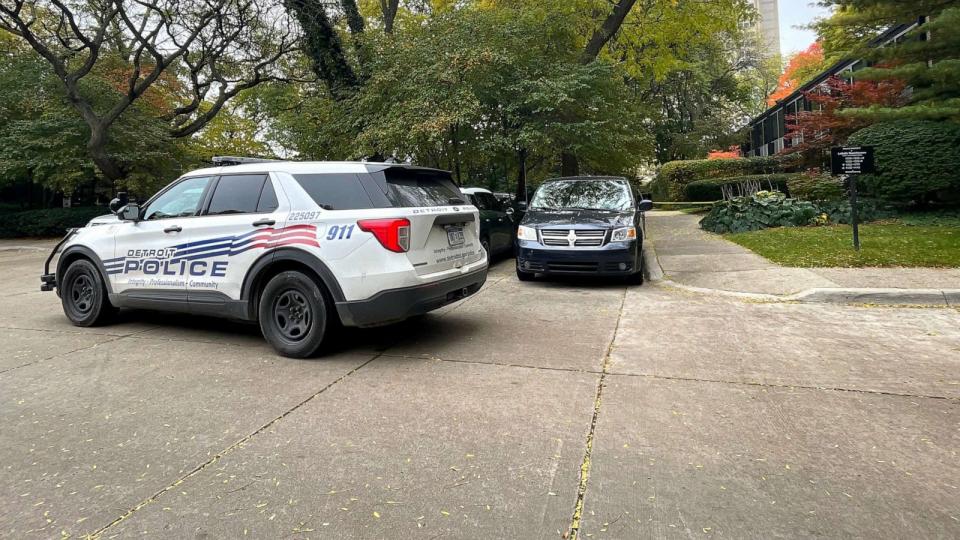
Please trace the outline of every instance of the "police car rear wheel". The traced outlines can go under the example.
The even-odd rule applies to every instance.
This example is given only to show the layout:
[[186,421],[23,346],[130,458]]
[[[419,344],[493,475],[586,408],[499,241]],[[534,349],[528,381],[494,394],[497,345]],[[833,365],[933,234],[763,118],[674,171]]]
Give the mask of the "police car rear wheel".
[[116,309],[109,302],[103,280],[99,272],[92,262],[84,259],[79,259],[70,264],[63,275],[63,285],[60,291],[61,300],[66,316],[75,326],[88,327],[106,323],[116,313]]
[[279,274],[270,279],[264,288],[259,307],[259,320],[261,329],[266,340],[281,354],[285,356],[301,358],[312,356],[322,344],[326,333],[328,308],[323,292],[315,281],[305,274],[295,271],[287,271]]

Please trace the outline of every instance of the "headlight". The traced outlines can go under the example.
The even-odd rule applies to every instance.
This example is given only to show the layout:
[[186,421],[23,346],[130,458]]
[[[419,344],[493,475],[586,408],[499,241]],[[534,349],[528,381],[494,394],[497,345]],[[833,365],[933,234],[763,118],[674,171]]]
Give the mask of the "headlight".
[[518,228],[517,235],[517,239],[532,241],[538,241],[537,232],[535,228],[520,225]]
[[635,240],[637,237],[636,227],[623,227],[625,228],[614,229],[612,236],[612,241],[628,241]]

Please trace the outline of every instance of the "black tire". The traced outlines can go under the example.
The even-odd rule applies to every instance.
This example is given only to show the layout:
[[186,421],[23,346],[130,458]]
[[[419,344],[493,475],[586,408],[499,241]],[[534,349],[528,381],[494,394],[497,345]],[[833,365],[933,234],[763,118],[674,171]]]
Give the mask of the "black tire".
[[533,273],[521,271],[519,268],[516,271],[517,277],[519,281],[535,281],[535,274]]
[[485,239],[481,239],[481,245],[487,255],[488,261],[492,259],[493,258],[493,254],[490,249],[490,245],[488,240],[484,238]]
[[627,277],[627,283],[631,285],[642,285],[644,282],[644,260],[641,246],[640,250],[639,263],[636,273],[632,274]]
[[86,259],[77,259],[71,263],[64,272],[59,290],[62,305],[66,316],[75,326],[84,327],[98,326],[111,322],[118,310],[109,301],[104,280],[96,266],[90,261]]
[[307,358],[313,356],[324,342],[327,333],[329,317],[329,304],[320,285],[310,277],[298,271],[287,271],[278,274],[270,279],[265,286],[260,298],[258,313],[260,328],[267,342],[281,355],[294,358]]

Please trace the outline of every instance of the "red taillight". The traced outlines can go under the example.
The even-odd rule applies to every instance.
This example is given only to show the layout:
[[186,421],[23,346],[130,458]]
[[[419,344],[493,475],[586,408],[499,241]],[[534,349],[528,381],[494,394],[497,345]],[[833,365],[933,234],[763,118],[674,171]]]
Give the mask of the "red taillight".
[[400,253],[407,252],[410,246],[410,221],[405,218],[389,218],[387,219],[378,219],[360,220],[356,223],[361,230],[372,233],[385,248],[391,251]]

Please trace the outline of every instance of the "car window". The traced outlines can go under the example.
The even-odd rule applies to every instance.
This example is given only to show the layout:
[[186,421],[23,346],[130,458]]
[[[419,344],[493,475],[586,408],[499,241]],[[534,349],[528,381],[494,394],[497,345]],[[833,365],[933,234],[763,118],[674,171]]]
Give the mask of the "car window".
[[220,177],[205,215],[215,215],[256,213],[261,193],[266,179],[266,175],[258,174],[251,175],[229,175]]
[[423,207],[446,206],[453,204],[460,200],[466,202],[466,199],[454,183],[449,173],[440,171],[393,167],[374,175],[384,192],[391,206],[400,208],[407,207]]
[[182,180],[161,194],[146,207],[144,214],[144,220],[155,220],[176,217],[195,216],[199,208],[204,191],[212,177],[195,177]]
[[502,211],[501,206],[499,202],[492,194],[486,193],[479,193],[477,194],[485,208],[485,209],[495,211]]
[[275,211],[279,206],[277,197],[271,181],[268,178],[265,182],[261,192],[257,206],[257,213],[267,213]]
[[361,209],[373,208],[374,204],[356,175],[352,174],[300,174],[293,177],[317,204],[328,209],[338,210]]
[[633,205],[630,188],[624,180],[612,179],[591,179],[589,180],[559,180],[546,182],[536,192],[530,204],[531,209],[547,210],[552,209],[587,209],[621,211],[629,210]]
[[469,199],[469,202],[475,206],[480,210],[487,210],[486,201],[482,198],[480,193],[474,193],[468,195]]

